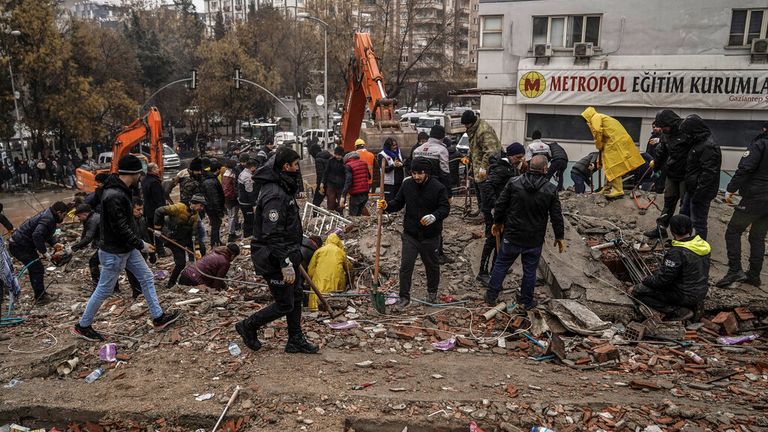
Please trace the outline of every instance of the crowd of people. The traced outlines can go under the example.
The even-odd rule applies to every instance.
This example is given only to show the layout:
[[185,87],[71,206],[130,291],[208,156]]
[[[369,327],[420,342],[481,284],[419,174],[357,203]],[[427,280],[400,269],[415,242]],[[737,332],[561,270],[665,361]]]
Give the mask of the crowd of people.
[[[177,284],[225,289],[231,262],[242,253],[238,241],[250,241],[250,255],[254,271],[265,280],[275,301],[235,325],[235,330],[250,349],[260,350],[259,330],[276,319],[286,317],[288,330],[287,353],[316,353],[319,347],[305,339],[301,326],[304,269],[330,291],[343,289],[350,269],[339,230],[328,234],[326,239],[304,236],[297,198],[303,197],[304,187],[296,151],[267,142],[257,154],[240,154],[237,160],[195,158],[164,188],[157,165],[150,163],[145,170],[140,159],[130,154],[119,159],[117,173],[97,175],[97,189],[90,194],[78,193],[72,203],[56,202],[15,229],[4,216],[0,222],[11,233],[7,247],[0,241],[1,281],[15,297],[19,294],[18,282],[12,276],[11,255],[26,269],[37,305],[50,301],[45,282],[45,267],[83,250],[93,251],[88,260],[94,289],[82,316],[71,332],[88,341],[104,340],[92,324],[103,302],[118,288],[118,277],[126,271],[134,298],[144,296],[154,326],[160,330],[176,322],[181,314],[161,308],[150,266],[170,253],[174,264],[166,289]],[[399,298],[393,309],[399,312],[409,307],[415,260],[420,257],[425,267],[427,292],[424,304],[438,304],[441,265],[448,260],[443,251],[443,223],[450,215],[450,202],[458,171],[452,164],[465,163],[474,182],[486,231],[477,278],[486,288],[485,303],[496,306],[510,267],[521,257],[523,274],[516,302],[525,309],[536,308],[535,276],[545,245],[547,224],[552,226],[556,251],[566,252],[565,227],[559,197],[569,156],[558,143],[543,141],[537,131],[528,146],[515,142],[503,147],[493,128],[473,111],[466,111],[461,118],[469,139],[469,156],[457,156],[441,125],[434,126],[405,160],[395,139],[387,139],[378,155],[367,151],[365,142],[358,139],[352,152],[336,146],[332,153],[313,144],[309,150],[316,163],[317,187],[312,203],[340,212],[346,207],[350,216],[366,215],[369,193],[375,190],[374,169],[383,173],[384,190],[375,195],[377,212],[395,213],[404,210],[399,276]],[[645,233],[650,238],[666,238],[668,228],[674,238],[658,271],[630,291],[636,299],[674,319],[687,319],[707,295],[711,247],[706,241],[708,209],[718,190],[721,153],[704,121],[694,114],[683,119],[667,109],[656,116],[653,134],[644,158],[620,122],[589,107],[582,113],[597,149],[575,164],[571,172],[577,194],[585,191],[595,171],[602,168],[606,186],[598,192],[614,199],[623,196],[626,177],[655,172],[651,187],[664,192],[665,204],[654,228]],[[717,285],[745,282],[759,287],[768,221],[768,124],[749,146],[727,188],[727,203],[738,192],[741,196],[726,232],[729,272]],[[57,228],[69,214],[83,224],[82,237],[68,246],[58,243]],[[741,271],[741,234],[751,225],[749,269]],[[178,185],[180,199],[174,203],[170,193]],[[227,242],[220,239],[226,221]],[[683,202],[679,214],[674,214],[678,202]]]
[[46,182],[62,187],[74,188],[76,184],[75,179],[75,172],[79,165],[90,162],[66,150],[52,156],[42,156],[38,158],[6,158],[0,162],[0,192],[40,187]]

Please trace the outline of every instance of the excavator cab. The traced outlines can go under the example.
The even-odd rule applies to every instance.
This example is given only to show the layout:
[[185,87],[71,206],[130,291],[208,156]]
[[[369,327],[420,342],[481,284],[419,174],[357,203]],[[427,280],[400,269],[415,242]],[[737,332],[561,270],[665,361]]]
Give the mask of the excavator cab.
[[[161,141],[162,133],[162,122],[160,114],[156,107],[151,107],[146,115],[135,120],[116,135],[111,152],[111,159],[108,166],[105,159],[103,164],[97,164],[88,166],[84,165],[76,169],[75,177],[78,188],[89,193],[95,191],[96,187],[95,175],[102,173],[116,173],[118,169],[118,160],[131,152],[141,160],[145,171],[148,164],[153,163],[158,165],[161,177],[164,170],[163,145]],[[134,148],[143,142],[149,142],[149,159],[139,151],[133,152]],[[100,163],[102,158],[100,154]]]

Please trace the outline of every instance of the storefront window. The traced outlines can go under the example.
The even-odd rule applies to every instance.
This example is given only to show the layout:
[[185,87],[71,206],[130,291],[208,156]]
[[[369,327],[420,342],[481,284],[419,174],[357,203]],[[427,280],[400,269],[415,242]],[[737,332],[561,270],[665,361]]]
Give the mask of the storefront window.
[[[539,130],[545,140],[593,141],[593,138],[584,118],[579,115],[557,115],[529,113],[527,116],[526,136],[529,140],[534,130]],[[631,117],[615,117],[622,124],[635,142],[640,142],[641,118]]]

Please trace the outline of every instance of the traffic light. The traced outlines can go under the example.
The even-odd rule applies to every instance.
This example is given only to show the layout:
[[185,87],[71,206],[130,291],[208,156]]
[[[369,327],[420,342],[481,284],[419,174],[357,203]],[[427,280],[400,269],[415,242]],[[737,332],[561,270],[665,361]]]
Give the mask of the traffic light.
[[197,81],[197,72],[194,68],[191,72],[191,79],[190,83],[189,88],[193,90],[196,89]]

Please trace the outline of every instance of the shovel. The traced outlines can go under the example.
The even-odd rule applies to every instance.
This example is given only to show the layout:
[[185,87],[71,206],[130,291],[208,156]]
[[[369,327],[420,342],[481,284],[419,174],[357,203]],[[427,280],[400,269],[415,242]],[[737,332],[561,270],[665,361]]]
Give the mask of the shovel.
[[[376,248],[374,268],[374,276],[371,291],[371,300],[378,313],[385,314],[385,297],[383,293],[379,292],[380,262],[381,243],[382,233],[382,211],[377,209],[377,223]],[[380,188],[383,196],[384,186],[385,167],[382,163],[380,177]]]

